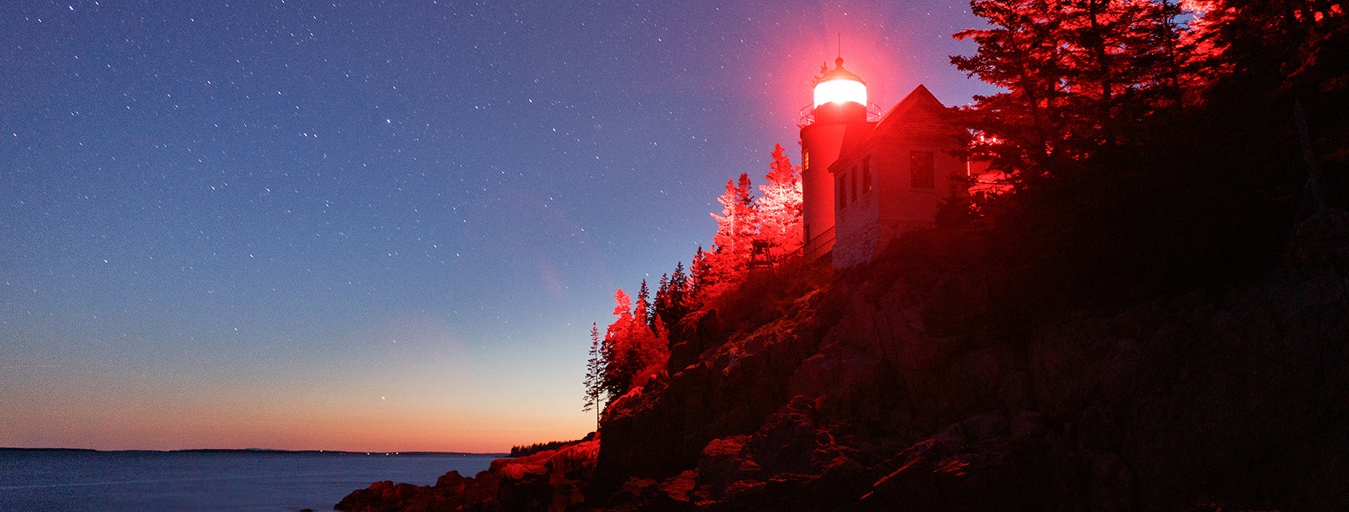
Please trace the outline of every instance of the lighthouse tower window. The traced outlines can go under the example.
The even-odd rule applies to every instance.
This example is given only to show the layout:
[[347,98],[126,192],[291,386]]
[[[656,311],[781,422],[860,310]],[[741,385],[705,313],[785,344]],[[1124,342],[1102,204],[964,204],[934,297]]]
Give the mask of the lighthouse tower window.
[[935,184],[934,175],[934,169],[933,152],[927,151],[910,151],[910,166],[911,188],[934,188]]

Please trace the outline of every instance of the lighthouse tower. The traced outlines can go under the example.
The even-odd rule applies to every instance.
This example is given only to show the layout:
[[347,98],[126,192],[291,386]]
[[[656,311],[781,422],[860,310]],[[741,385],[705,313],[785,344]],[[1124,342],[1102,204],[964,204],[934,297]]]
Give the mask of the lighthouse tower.
[[804,255],[807,260],[814,260],[831,252],[835,241],[835,183],[829,168],[839,157],[846,142],[868,137],[875,123],[868,120],[866,82],[857,75],[844,69],[843,58],[838,57],[832,70],[826,68],[814,85],[814,101],[809,113],[804,116],[800,129],[802,157]]

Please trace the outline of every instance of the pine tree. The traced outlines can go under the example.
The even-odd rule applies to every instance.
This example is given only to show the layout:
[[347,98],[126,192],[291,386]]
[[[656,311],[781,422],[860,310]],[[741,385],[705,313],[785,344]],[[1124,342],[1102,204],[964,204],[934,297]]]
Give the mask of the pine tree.
[[585,399],[583,403],[583,412],[595,409],[597,417],[597,429],[603,407],[601,402],[604,392],[603,377],[606,371],[606,361],[601,352],[601,344],[596,323],[592,323],[591,338],[592,342],[589,353],[583,385],[585,389]]
[[650,301],[649,289],[645,278],[641,283],[637,302],[635,306],[636,310],[634,315],[639,321],[650,324],[651,318],[654,314],[654,310]]
[[636,386],[642,384],[646,378],[662,370],[669,356],[668,343],[662,324],[658,321],[655,329],[635,315],[628,295],[620,289],[614,295],[616,305],[614,313],[618,318],[607,328],[602,347],[605,362],[602,387],[609,397],[620,397]]
[[689,306],[689,311],[694,311],[701,308],[706,302],[708,291],[715,285],[716,277],[712,271],[707,260],[708,255],[700,244],[689,268],[690,274],[690,290],[686,301]]
[[1066,158],[1060,154],[1066,123],[1059,112],[1066,93],[1060,86],[1064,73],[1058,36],[1062,21],[1046,13],[1050,5],[1048,0],[979,0],[971,3],[972,13],[986,19],[991,28],[966,30],[953,35],[958,39],[973,39],[979,50],[972,56],[952,56],[951,61],[957,68],[1007,91],[988,96],[975,96],[976,105],[965,111],[966,123],[987,137],[974,140],[971,146],[975,153],[990,158],[992,167],[1010,173],[1020,188],[1031,184],[1040,176],[1035,172],[1019,173],[1021,169],[1039,169],[1052,174]]
[[653,305],[652,313],[648,321],[648,325],[654,329],[657,320],[667,315],[671,305],[669,293],[669,279],[668,274],[663,274],[659,282],[658,288]]
[[[975,55],[951,58],[956,67],[1005,91],[981,98],[960,113],[967,127],[988,136],[971,144],[976,156],[991,156],[996,169],[1008,171],[1017,190],[982,210],[997,260],[1023,262],[998,269],[1003,291],[1016,297],[1008,303],[1030,304],[1026,290],[1037,290],[1035,300],[1075,306],[1105,290],[1128,289],[1132,296],[1265,272],[1287,239],[1296,200],[1289,191],[1304,189],[1313,171],[1298,169],[1302,146],[1291,128],[1295,101],[1320,104],[1309,108],[1323,125],[1309,127],[1310,145],[1322,166],[1336,158],[1344,166],[1349,76],[1349,23],[1337,1],[1303,0],[976,0],[971,10],[988,21],[987,27],[955,34],[979,44]],[[1027,306],[1024,313],[1045,307]]]
[[689,285],[687,276],[682,262],[678,262],[676,268],[670,276],[667,295],[668,299],[668,305],[661,318],[665,326],[675,326],[689,311],[688,297],[689,293]]
[[607,328],[602,344],[605,363],[605,370],[602,381],[605,392],[609,397],[616,397],[625,394],[636,370],[628,363],[631,358],[629,353],[631,349],[626,335],[632,320],[630,297],[619,288],[614,295],[616,305],[613,314],[619,318]]
[[974,56],[955,56],[950,60],[961,70],[1006,90],[991,96],[976,96],[976,104],[963,112],[968,125],[987,137],[971,143],[977,156],[991,157],[993,168],[1009,172],[1017,188],[1033,187],[1047,177],[1058,176],[1101,154],[1119,154],[1124,146],[1137,144],[1147,119],[1179,109],[1181,76],[1193,70],[1192,46],[1184,44],[1175,19],[1182,12],[1174,5],[1146,0],[975,0],[971,10],[988,21],[992,28],[966,30],[954,35],[959,39],[973,39],[980,47]]
[[722,287],[739,279],[745,271],[753,248],[753,241],[758,234],[760,224],[753,197],[750,191],[751,183],[747,174],[742,174],[738,181],[728,180],[726,191],[717,201],[723,206],[722,215],[711,214],[718,223],[718,230],[713,240],[716,246],[715,251],[707,259],[712,272],[718,275],[720,284],[709,291],[709,296],[716,296]]
[[770,164],[770,173],[765,176],[766,184],[758,186],[761,195],[755,202],[755,209],[761,222],[759,231],[761,236],[783,252],[795,251],[803,242],[802,223],[802,185],[799,166],[793,166],[780,144],[775,146],[772,156],[773,160]]

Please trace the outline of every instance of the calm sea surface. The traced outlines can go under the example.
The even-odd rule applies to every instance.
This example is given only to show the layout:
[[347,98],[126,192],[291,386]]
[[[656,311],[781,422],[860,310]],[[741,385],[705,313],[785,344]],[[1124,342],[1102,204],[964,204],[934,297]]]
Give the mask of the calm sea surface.
[[492,460],[501,456],[467,455],[384,455],[304,453],[174,452],[100,452],[0,450],[0,511],[267,511],[330,510],[347,494],[377,481],[389,480],[429,486],[440,476],[454,469],[468,477],[488,468]]

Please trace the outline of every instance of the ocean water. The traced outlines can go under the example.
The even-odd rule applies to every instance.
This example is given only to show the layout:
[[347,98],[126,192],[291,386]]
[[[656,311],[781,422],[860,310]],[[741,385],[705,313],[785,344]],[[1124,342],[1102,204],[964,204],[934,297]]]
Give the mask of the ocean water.
[[488,468],[495,455],[422,454],[414,455],[260,452],[116,452],[0,450],[0,511],[269,511],[330,510],[347,494],[377,481],[389,480],[429,486],[440,476],[454,469],[468,477]]

